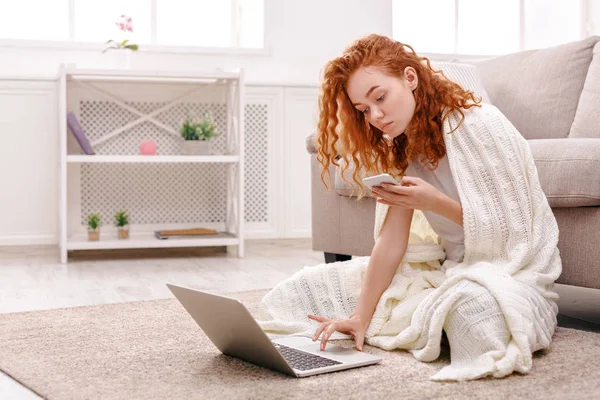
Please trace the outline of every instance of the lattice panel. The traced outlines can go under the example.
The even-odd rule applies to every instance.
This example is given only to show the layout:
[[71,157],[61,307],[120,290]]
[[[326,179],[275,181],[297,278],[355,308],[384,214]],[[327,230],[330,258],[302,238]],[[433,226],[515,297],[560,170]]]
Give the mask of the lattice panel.
[[251,104],[245,106],[245,158],[244,188],[245,202],[245,221],[250,222],[268,222],[268,125],[267,106],[263,104]]
[[[144,122],[129,129],[115,137],[94,147],[96,154],[127,155],[140,155],[139,146],[145,140],[153,140],[157,145],[157,155],[175,155],[182,154],[183,138],[170,133],[150,122]],[[108,133],[138,119],[138,116],[110,101],[80,101],[81,125],[92,143]],[[157,120],[179,132],[179,128],[187,116],[201,117],[208,113],[215,123],[218,131],[222,134],[212,140],[213,154],[225,154],[226,144],[226,106],[222,104],[198,103],[181,103],[153,117]],[[167,104],[162,102],[125,102],[130,106],[145,114],[149,113]]]
[[[191,163],[171,164],[123,164],[83,164],[81,171],[81,223],[85,226],[89,213],[101,213],[104,224],[112,224],[113,215],[118,210],[124,209],[129,211],[132,224],[209,223],[225,222],[226,202],[226,164]],[[268,222],[268,110],[266,104],[246,104],[245,109],[245,222]],[[149,122],[145,122],[95,147],[96,154],[129,155],[139,154],[139,144],[144,140],[154,140],[157,144],[157,154],[181,154],[181,139]],[[109,101],[80,101],[80,122],[92,142],[105,134],[138,118],[139,117]],[[226,108],[225,104],[183,103],[154,117],[177,131],[187,112],[199,116],[209,111],[222,135],[213,140],[213,154],[224,154],[226,147]],[[127,103],[142,113],[149,113],[163,106],[164,102]]]
[[122,164],[83,164],[82,169],[82,224],[86,223],[87,214],[94,212],[102,214],[104,224],[111,224],[115,212],[122,209],[129,211],[132,224],[185,223],[204,222],[225,222],[226,186],[226,166],[222,164],[211,165],[194,163],[172,164]]

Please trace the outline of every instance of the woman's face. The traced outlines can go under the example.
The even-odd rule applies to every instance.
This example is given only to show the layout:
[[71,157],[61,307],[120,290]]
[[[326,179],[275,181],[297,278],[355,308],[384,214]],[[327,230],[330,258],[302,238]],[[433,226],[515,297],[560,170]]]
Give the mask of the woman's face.
[[366,121],[383,132],[391,139],[403,134],[412,119],[415,108],[415,100],[412,91],[417,88],[418,80],[415,70],[411,67],[406,67],[403,78],[387,75],[377,67],[370,66],[360,68],[349,77],[347,88],[348,95],[355,108],[364,115]]

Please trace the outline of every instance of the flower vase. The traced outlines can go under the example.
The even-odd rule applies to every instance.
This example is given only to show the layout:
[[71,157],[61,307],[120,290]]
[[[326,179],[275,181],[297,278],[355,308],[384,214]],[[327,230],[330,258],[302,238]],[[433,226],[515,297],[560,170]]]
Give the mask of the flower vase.
[[111,56],[111,65],[113,69],[130,69],[132,61],[133,55],[133,51],[126,49],[115,49],[108,52]]

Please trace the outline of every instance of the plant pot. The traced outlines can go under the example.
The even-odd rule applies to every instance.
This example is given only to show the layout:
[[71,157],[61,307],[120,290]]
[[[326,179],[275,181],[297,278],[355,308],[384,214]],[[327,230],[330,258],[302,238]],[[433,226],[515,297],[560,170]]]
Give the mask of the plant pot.
[[126,49],[111,49],[105,53],[108,57],[109,61],[109,68],[116,69],[130,69],[133,57],[133,51]]
[[212,152],[212,143],[208,141],[200,140],[185,140],[183,144],[183,155],[210,155]]
[[88,229],[88,240],[91,241],[99,241],[100,239],[100,229],[98,228],[96,229]]
[[118,227],[118,239],[128,239],[129,237],[129,227],[127,226],[123,227]]

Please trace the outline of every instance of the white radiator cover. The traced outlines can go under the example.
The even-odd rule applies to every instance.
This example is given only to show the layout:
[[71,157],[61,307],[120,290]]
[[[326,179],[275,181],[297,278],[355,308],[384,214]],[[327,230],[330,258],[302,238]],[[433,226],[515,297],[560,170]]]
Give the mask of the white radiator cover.
[[[310,158],[304,144],[307,133],[312,131],[316,123],[318,88],[314,86],[253,85],[247,87],[245,99],[245,230],[247,238],[277,238],[310,237]],[[54,245],[58,244],[59,172],[58,96],[56,80],[0,80],[0,171],[0,246],[23,245]],[[111,228],[114,210],[122,208],[132,211],[132,223],[141,224],[147,228],[186,225],[223,226],[224,206],[207,207],[204,198],[224,205],[225,187],[222,176],[226,167],[200,163],[196,165],[170,163],[86,164],[71,163],[68,167],[70,175],[81,183],[69,187],[69,229],[83,229],[82,217],[93,209],[103,214],[107,228]],[[137,154],[141,137],[157,141],[159,153],[166,154],[171,140],[171,151],[175,151],[176,136],[161,132],[153,124],[144,124],[122,134],[120,146],[111,150],[112,140],[93,147],[100,153],[120,152]],[[87,110],[82,123],[90,136],[95,138],[103,127],[97,116],[87,115],[94,107],[83,102],[99,102],[124,121],[134,117],[127,111],[120,111],[101,97],[87,97],[79,93],[69,106],[81,117],[81,110]],[[125,88],[127,104],[146,111],[173,97],[164,94],[156,98],[152,93],[136,93]],[[190,104],[215,104],[215,120],[224,98],[213,96],[205,99],[191,99]],[[149,199],[156,206],[162,202],[168,206],[168,211],[135,208]],[[152,199],[141,198],[141,187],[151,187],[163,197],[156,196]],[[159,116],[161,121],[175,123],[177,116],[176,108]],[[81,151],[69,133],[71,155]],[[198,191],[191,194],[185,192],[185,188]],[[182,223],[185,217],[194,223]],[[129,134],[132,139],[130,145],[126,139]],[[219,137],[215,142],[217,151],[219,147]],[[128,201],[126,193],[133,195]]]
[[[179,163],[175,164],[84,164],[81,170],[81,224],[86,224],[88,213],[99,213],[105,218],[111,218],[117,210],[128,210],[132,224],[169,224],[224,223],[226,204],[226,165],[216,164]],[[245,222],[268,223],[268,123],[268,104],[246,104],[245,109],[245,186]],[[149,122],[145,122],[93,148],[97,154],[116,155],[138,155],[140,142],[152,139],[157,145],[157,155],[181,155],[183,141]],[[81,100],[80,105],[80,123],[92,142],[106,133],[137,119],[135,115],[109,101],[95,101]],[[225,104],[193,102],[180,104],[156,116],[157,120],[177,130],[188,112],[193,115],[211,114],[219,132],[225,132],[226,124]],[[128,102],[128,105],[144,113],[149,113],[166,103]],[[222,134],[212,140],[213,154],[226,154],[226,136]]]

